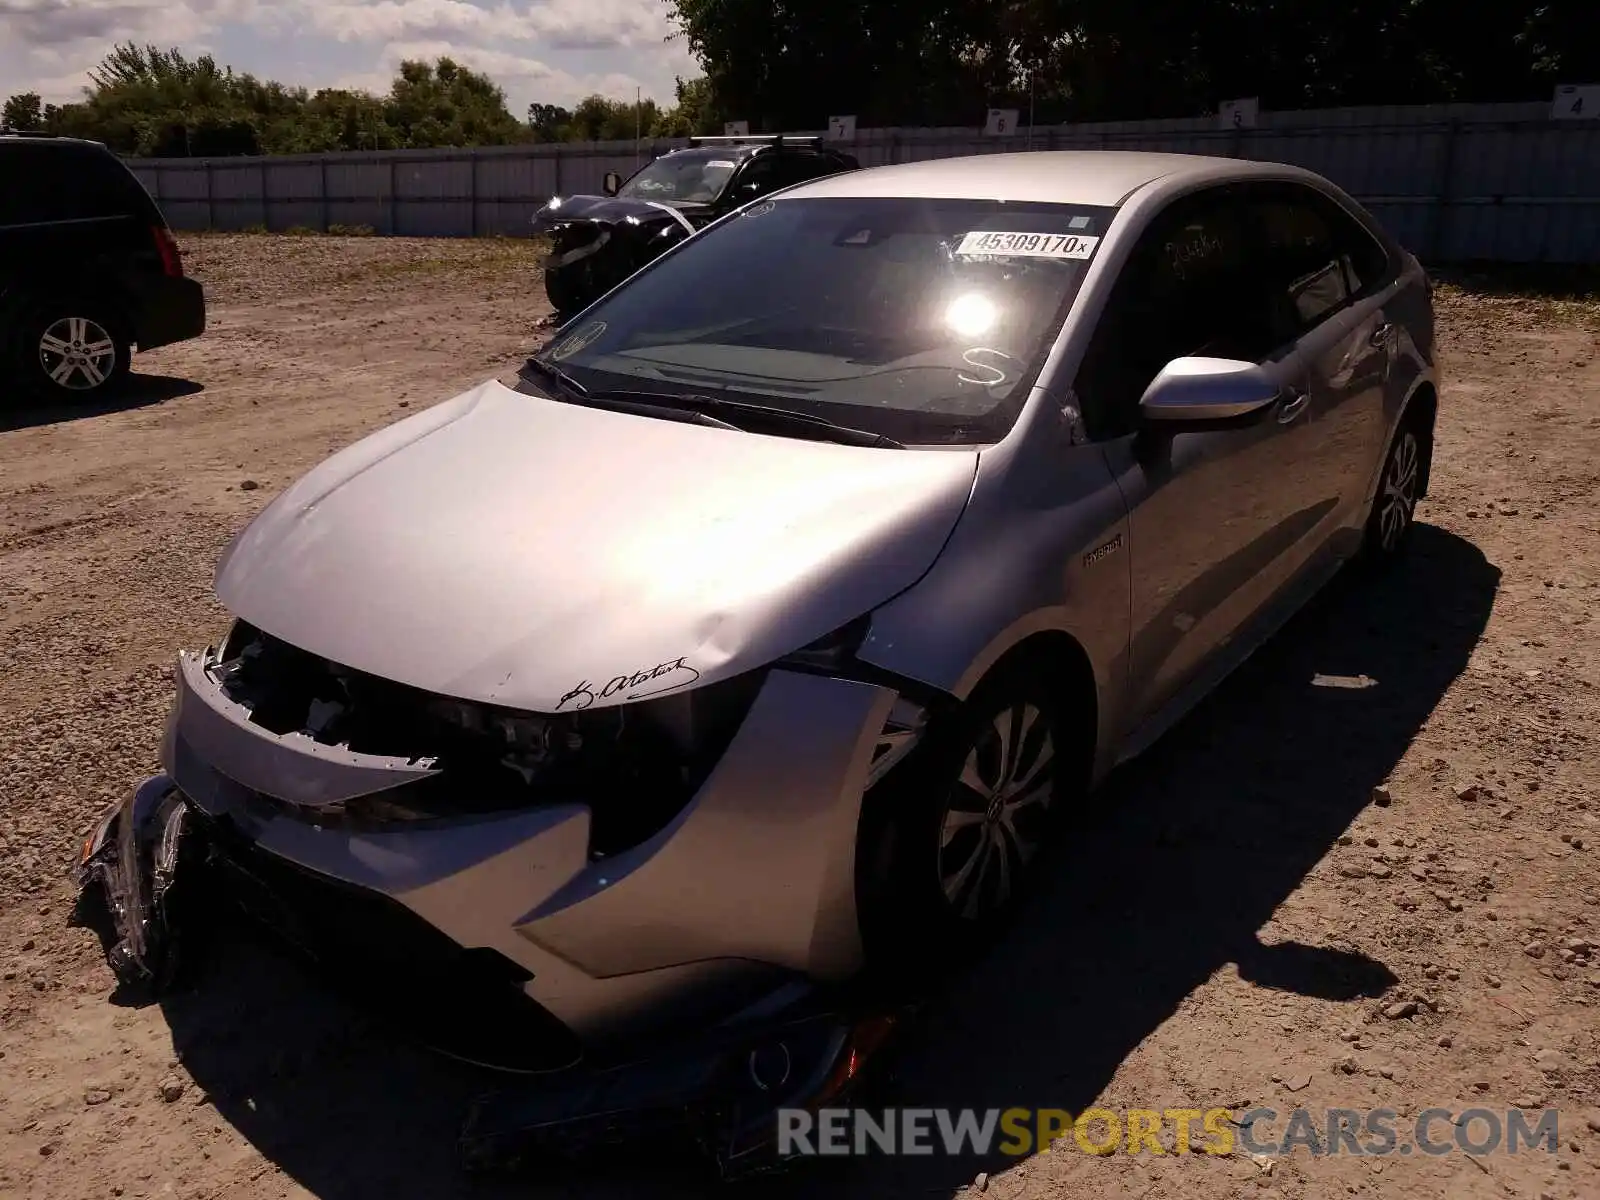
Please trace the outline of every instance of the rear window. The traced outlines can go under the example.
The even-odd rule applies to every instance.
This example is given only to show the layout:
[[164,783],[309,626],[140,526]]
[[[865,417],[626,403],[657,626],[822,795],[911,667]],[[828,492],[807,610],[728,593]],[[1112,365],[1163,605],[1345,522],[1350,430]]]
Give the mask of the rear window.
[[16,183],[0,192],[0,223],[19,224],[133,215],[144,221],[155,221],[157,214],[153,202],[130,171],[108,151],[92,146],[25,141],[0,145],[0,171]]
[[711,227],[639,274],[596,308],[548,353],[581,382],[593,388],[728,393],[813,414],[913,444],[995,441],[1011,427],[1075,296],[1115,210],[1076,206],[945,199],[797,197],[764,202]]

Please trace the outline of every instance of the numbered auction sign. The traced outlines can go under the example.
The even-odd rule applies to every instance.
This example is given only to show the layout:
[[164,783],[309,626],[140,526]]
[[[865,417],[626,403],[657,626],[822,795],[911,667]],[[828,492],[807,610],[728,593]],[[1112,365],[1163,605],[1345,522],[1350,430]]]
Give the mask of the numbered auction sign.
[[1256,97],[1225,101],[1219,107],[1219,126],[1223,128],[1252,128],[1257,125],[1259,114],[1259,101]]
[[1017,131],[1018,123],[1018,110],[1012,109],[997,109],[993,108],[988,110],[984,133],[989,136],[1011,136]]
[[1551,117],[1557,120],[1600,119],[1600,85],[1564,85],[1557,88],[1552,106]]
[[856,133],[856,115],[847,115],[845,116],[835,116],[829,118],[829,137],[834,140],[847,141],[854,140]]

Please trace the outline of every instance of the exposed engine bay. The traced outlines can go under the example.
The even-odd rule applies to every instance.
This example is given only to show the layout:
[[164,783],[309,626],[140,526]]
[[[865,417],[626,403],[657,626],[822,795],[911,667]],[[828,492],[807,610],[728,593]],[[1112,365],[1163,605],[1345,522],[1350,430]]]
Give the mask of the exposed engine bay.
[[207,672],[254,724],[276,735],[296,735],[356,753],[404,758],[435,772],[418,782],[317,811],[317,817],[351,825],[373,825],[503,811],[554,803],[582,803],[592,810],[591,854],[597,857],[618,852],[649,838],[685,806],[727,747],[762,683],[759,671],[709,687],[619,707],[557,714],[534,714],[434,694],[342,666],[240,622],[235,625]]

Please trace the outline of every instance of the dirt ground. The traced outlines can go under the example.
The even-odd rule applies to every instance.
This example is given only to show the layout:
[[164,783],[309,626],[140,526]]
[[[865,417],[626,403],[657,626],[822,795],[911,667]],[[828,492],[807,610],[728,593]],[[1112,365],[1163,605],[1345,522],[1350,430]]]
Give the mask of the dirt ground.
[[[820,1166],[752,1189],[775,1194],[1174,1197],[1600,1197],[1600,324],[1600,301],[1522,295],[1470,280],[1440,293],[1445,378],[1434,483],[1409,565],[1390,581],[1340,580],[1183,725],[1094,799],[1049,886],[995,953],[940,1001],[911,1042],[887,1103],[910,1106],[1293,1109],[1556,1107],[1562,1112],[1558,1154],[1365,1158],[1050,1154],[1021,1161],[886,1160]],[[141,357],[132,401],[104,410],[0,413],[0,1199],[565,1196],[704,1195],[696,1179],[654,1160],[473,1186],[454,1171],[453,1136],[466,1102],[485,1081],[398,1042],[333,1001],[292,966],[242,939],[221,949],[198,991],[140,1008],[119,1000],[93,936],[72,926],[68,862],[89,820],[153,768],[174,653],[215,637],[226,619],[209,588],[223,543],[276,492],[338,446],[514,364],[540,336],[543,294],[527,243],[219,236],[187,239],[188,264],[209,288],[212,327],[204,339]],[[1371,676],[1366,691],[1312,686],[1316,673]]]

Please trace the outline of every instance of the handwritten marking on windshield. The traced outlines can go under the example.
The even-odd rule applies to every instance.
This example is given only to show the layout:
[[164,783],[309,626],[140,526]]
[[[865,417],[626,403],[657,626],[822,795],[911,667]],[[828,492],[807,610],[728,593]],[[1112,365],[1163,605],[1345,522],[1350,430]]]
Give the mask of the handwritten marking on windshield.
[[647,698],[689,686],[699,679],[700,672],[686,663],[685,656],[634,673],[615,676],[598,688],[586,679],[559,699],[557,711],[582,710],[601,700],[605,700],[621,694],[630,701]]

